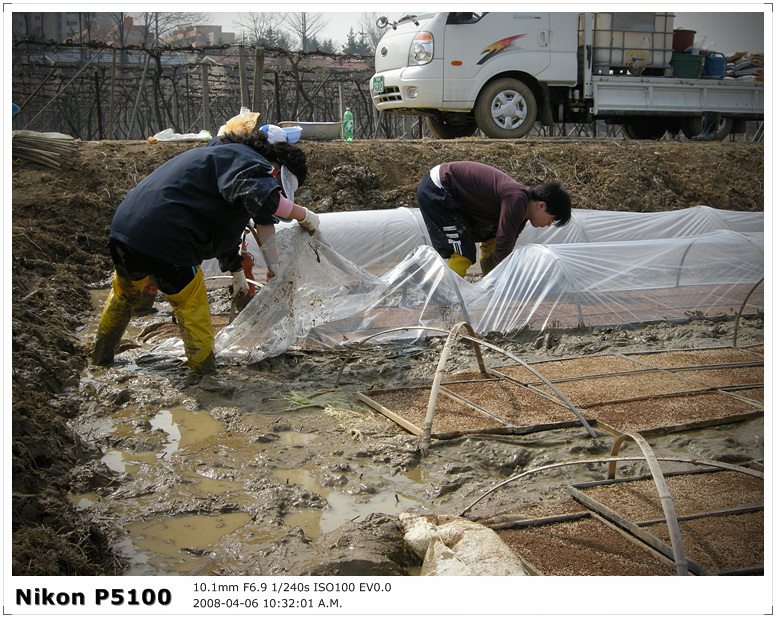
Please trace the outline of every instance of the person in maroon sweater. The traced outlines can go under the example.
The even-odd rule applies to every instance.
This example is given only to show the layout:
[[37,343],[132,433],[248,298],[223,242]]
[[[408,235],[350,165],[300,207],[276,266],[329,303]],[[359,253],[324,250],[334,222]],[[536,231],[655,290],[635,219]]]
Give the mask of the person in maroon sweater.
[[534,227],[563,226],[569,222],[571,215],[571,203],[568,194],[558,183],[546,183],[533,188],[517,182],[505,173],[485,164],[467,161],[441,163],[432,169],[419,184],[417,191],[418,204],[434,247],[456,273],[463,277],[477,258],[476,243],[480,243],[479,259],[483,274],[487,274],[511,253],[519,236],[528,220]]

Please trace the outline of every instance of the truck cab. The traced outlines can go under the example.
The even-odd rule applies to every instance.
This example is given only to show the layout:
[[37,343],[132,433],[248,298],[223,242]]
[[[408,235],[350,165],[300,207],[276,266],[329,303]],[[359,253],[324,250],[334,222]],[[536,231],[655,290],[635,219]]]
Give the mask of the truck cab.
[[425,117],[432,132],[439,138],[468,137],[480,130],[490,138],[519,138],[528,134],[537,121],[548,127],[556,123],[589,123],[599,120],[621,125],[625,136],[634,139],[657,139],[667,132],[684,132],[689,138],[701,132],[703,113],[718,112],[727,132],[718,129],[715,139],[721,139],[746,120],[764,119],[764,89],[762,80],[729,78],[724,71],[705,80],[700,72],[701,62],[697,76],[673,71],[687,55],[672,59],[674,14],[668,13],[557,13],[525,10],[516,12],[449,12],[406,16],[392,24],[382,17],[377,24],[387,30],[375,50],[375,72],[370,81],[371,97],[378,110]]

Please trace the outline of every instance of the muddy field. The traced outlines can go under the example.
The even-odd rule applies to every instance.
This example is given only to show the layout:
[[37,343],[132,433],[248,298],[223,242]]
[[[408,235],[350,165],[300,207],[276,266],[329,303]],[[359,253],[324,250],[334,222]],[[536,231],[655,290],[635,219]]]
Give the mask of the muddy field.
[[[356,391],[430,382],[441,349],[438,339],[402,348],[388,346],[365,349],[345,368],[340,388],[334,386],[347,352],[293,351],[246,368],[225,368],[215,377],[191,386],[184,366],[150,356],[155,338],[174,330],[168,304],[159,301],[155,312],[133,320],[125,349],[111,368],[88,367],[88,354],[111,269],[106,239],[113,211],[128,190],[161,163],[192,144],[81,143],[76,167],[60,171],[14,160],[12,238],[13,571],[17,575],[184,574],[218,575],[295,574],[385,575],[417,573],[418,561],[403,544],[396,514],[408,511],[448,516],[460,512],[494,484],[527,467],[578,457],[608,454],[613,437],[589,438],[580,427],[516,436],[475,436],[435,443],[427,459],[420,458],[417,439],[357,400]],[[556,179],[567,187],[576,207],[612,210],[661,211],[703,204],[727,210],[762,211],[764,202],[764,147],[745,143],[715,143],[542,140],[514,142],[475,140],[303,144],[311,171],[303,198],[319,212],[414,206],[416,185],[429,168],[444,160],[473,159],[497,166],[528,185]],[[654,324],[636,329],[614,328],[503,335],[497,343],[527,361],[596,353],[732,346],[733,317],[698,316],[684,324]],[[761,419],[650,439],[655,451],[743,463],[764,458],[763,423]],[[601,469],[560,470],[492,495],[468,514],[474,518],[523,510],[534,518],[565,497],[565,484],[603,478]],[[744,318],[738,333],[739,346],[764,343],[764,316]],[[472,352],[463,349],[453,360],[454,369],[469,370],[474,362]],[[211,305],[216,314],[228,305],[216,290]],[[640,464],[631,464],[628,473],[642,473]]]

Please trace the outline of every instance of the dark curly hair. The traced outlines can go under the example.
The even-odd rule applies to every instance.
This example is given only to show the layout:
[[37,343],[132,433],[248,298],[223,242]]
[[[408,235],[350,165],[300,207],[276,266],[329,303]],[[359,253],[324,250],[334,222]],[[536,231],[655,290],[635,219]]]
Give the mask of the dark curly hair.
[[249,134],[239,135],[232,133],[226,133],[219,138],[225,143],[239,143],[250,147],[269,161],[284,165],[297,177],[300,186],[304,183],[308,172],[305,153],[300,149],[290,143],[282,142],[273,144],[269,142],[266,134],[260,130],[255,130]]

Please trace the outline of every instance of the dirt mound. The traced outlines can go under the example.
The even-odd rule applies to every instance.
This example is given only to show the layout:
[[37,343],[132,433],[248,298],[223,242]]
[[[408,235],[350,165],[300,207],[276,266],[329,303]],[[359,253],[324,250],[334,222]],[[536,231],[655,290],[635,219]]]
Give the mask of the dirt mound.
[[[60,171],[17,160],[13,165],[12,264],[13,434],[12,438],[14,574],[120,574],[122,565],[110,550],[110,530],[100,529],[76,512],[67,497],[73,483],[72,469],[93,459],[97,453],[82,443],[66,424],[80,414],[79,377],[87,362],[87,351],[75,332],[92,309],[88,288],[105,281],[112,271],[106,242],[113,212],[128,190],[164,161],[195,145],[183,143],[82,142],[75,167]],[[575,207],[612,210],[663,211],[703,204],[727,210],[762,211],[764,203],[764,154],[762,144],[543,140],[510,142],[472,139],[449,141],[372,141],[301,144],[308,156],[309,179],[301,196],[318,212],[414,207],[416,186],[424,174],[438,162],[467,159],[492,164],[528,185],[557,180],[569,190]]]

